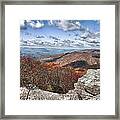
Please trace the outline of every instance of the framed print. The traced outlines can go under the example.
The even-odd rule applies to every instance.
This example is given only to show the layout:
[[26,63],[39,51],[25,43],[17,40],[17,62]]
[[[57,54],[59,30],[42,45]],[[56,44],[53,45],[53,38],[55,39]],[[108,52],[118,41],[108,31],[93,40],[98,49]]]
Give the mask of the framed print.
[[77,1],[59,1],[54,1],[5,1],[1,3],[2,12],[1,13],[1,86],[1,118],[6,119],[89,119],[119,119],[119,72],[118,68],[119,44],[119,2],[117,1]]

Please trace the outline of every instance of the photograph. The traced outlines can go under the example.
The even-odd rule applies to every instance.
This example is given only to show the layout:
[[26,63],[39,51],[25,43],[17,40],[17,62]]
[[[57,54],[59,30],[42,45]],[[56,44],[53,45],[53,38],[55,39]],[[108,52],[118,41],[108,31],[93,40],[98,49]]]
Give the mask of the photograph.
[[20,100],[100,100],[100,20],[21,20],[20,23]]

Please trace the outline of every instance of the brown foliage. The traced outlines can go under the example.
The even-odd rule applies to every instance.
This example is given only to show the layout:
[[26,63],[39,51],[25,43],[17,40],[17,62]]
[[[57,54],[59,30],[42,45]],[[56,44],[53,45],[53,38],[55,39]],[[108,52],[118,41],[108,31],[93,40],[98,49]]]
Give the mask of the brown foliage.
[[79,78],[85,74],[87,70],[85,69],[73,69],[72,67],[68,66],[64,67],[60,67],[60,65],[53,62],[45,63],[41,63],[41,62],[31,58],[27,57],[21,57],[20,62],[20,85],[21,87],[25,87],[29,89],[40,88],[40,89],[54,92],[61,93],[65,93],[69,91],[67,90],[74,89],[74,83],[77,82],[78,78]]

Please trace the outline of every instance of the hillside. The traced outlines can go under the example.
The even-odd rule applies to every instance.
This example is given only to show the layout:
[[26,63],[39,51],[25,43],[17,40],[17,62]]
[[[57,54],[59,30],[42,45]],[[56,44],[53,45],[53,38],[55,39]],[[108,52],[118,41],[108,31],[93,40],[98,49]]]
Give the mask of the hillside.
[[45,62],[49,62],[49,63],[51,62],[59,65],[60,66],[70,66],[74,68],[74,65],[76,69],[77,67],[79,68],[83,67],[81,68],[89,68],[93,67],[94,68],[98,68],[100,67],[100,63],[99,58],[100,60],[100,54],[99,50],[87,50],[85,51],[80,51],[70,52],[63,54],[54,55],[40,60],[40,61]]
[[40,59],[38,58],[31,58],[24,56],[21,57],[20,62],[20,85],[21,87],[25,87],[28,89],[33,90],[37,88],[45,91],[48,91],[61,94],[65,94],[66,93],[70,90],[74,89],[74,83],[77,83],[78,79],[82,77],[82,76],[86,74],[88,69],[100,69],[100,54],[98,50],[88,50],[84,51],[80,51],[68,52],[69,53],[55,55]]

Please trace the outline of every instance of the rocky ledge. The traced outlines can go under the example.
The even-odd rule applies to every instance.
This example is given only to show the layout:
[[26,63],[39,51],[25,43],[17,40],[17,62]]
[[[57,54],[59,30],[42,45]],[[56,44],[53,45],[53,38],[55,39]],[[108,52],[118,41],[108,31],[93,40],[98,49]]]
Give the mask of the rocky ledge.
[[78,79],[77,83],[74,84],[74,88],[73,90],[69,90],[68,93],[64,94],[60,94],[46,91],[44,91],[40,89],[36,89],[36,88],[32,90],[28,90],[27,88],[23,87],[20,88],[20,99],[23,100],[99,100],[100,98],[100,69],[88,69],[87,73],[85,75]]

